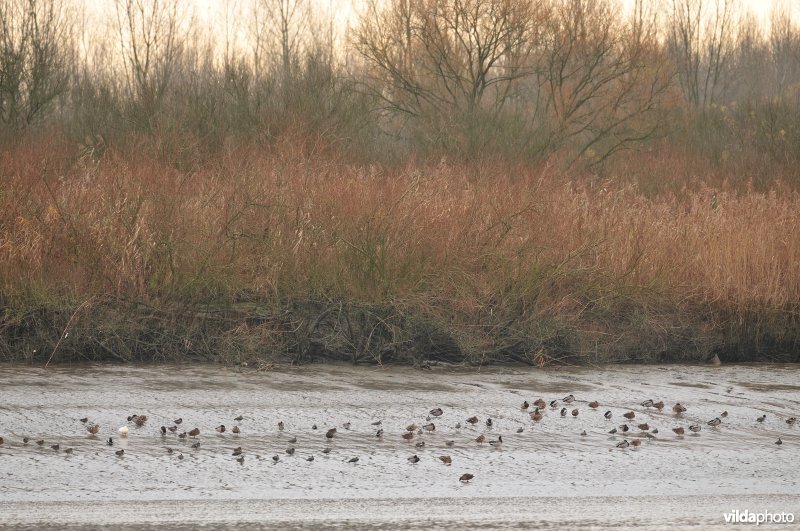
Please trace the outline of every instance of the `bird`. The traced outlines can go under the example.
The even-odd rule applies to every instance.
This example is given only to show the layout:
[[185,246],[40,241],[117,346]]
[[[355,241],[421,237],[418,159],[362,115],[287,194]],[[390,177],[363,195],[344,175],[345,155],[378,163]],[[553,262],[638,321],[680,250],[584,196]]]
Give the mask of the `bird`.
[[523,433],[524,429],[523,427],[519,427],[518,429],[517,427],[516,433]]
[[236,417],[235,416],[234,421],[239,422],[243,420],[245,418],[241,415],[240,415]]
[[457,422],[455,426],[455,429],[461,429],[462,426],[460,422]]
[[161,425],[163,426],[160,427],[160,431],[162,435],[166,435],[167,431],[167,430],[166,426]]
[[524,401],[521,407],[522,410],[527,410],[530,406],[530,404],[526,401]]
[[570,394],[565,397],[561,400],[566,404],[569,404],[573,402],[575,399],[574,395]]
[[422,428],[426,431],[435,431],[436,428],[434,424],[432,423],[431,423],[424,425]]
[[680,403],[676,403],[673,407],[672,409],[677,415],[686,411],[686,408],[682,405]]
[[646,423],[642,423],[637,426],[640,430],[644,431],[648,431],[649,429],[649,425]]
[[317,430],[317,426],[318,425],[314,424],[311,429],[313,430]]
[[308,457],[307,456],[306,461],[311,462],[315,460],[313,459],[315,459],[313,455],[312,455]]
[[579,411],[576,407],[575,409],[573,409],[571,413],[573,417],[577,417],[579,415]]
[[23,437],[23,444],[27,445],[30,439],[27,437]]
[[290,447],[285,450],[285,453],[289,455],[293,455],[295,453],[295,449],[294,447]]
[[618,428],[624,433],[625,433],[629,431],[629,427],[627,424],[623,424]]
[[600,404],[599,403],[598,401],[591,401],[593,402],[589,402],[588,406],[593,409],[594,409],[598,408]]
[[240,464],[244,464],[245,459],[246,458],[242,455],[237,458],[237,462]]
[[546,404],[544,400],[540,398],[535,401],[534,401],[533,405],[537,407],[542,408],[546,407]]
[[623,416],[627,419],[632,420],[634,417],[635,419],[635,412],[631,411],[629,411],[623,414]]
[[172,448],[168,447],[166,447],[166,450],[167,454],[173,454],[174,452],[174,450]]
[[279,421],[277,425],[279,430],[279,431],[283,431],[285,426],[283,421]]
[[540,421],[543,417],[542,413],[540,413],[538,407],[534,412],[530,413],[530,418],[536,422]]
[[618,428],[613,428],[607,433],[612,434],[616,434],[618,430],[616,429]]
[[652,434],[658,434],[659,430],[656,428],[655,427],[652,431]]
[[760,417],[756,418],[757,422],[762,423],[764,422],[766,418],[766,414],[765,414]]
[[187,434],[186,432],[182,432],[182,433],[178,435],[178,438],[182,439],[186,439],[187,438]]
[[493,425],[493,420],[490,418],[488,418],[485,423],[488,428],[491,428]]
[[623,442],[617,443],[616,447],[621,448],[626,448],[631,445],[630,444],[627,439],[625,439],[622,441]]
[[180,454],[176,457],[180,460],[183,460],[184,459],[184,455],[182,453],[178,453]]
[[180,425],[183,421],[182,417],[177,419],[173,420],[173,423],[176,425]]
[[376,431],[376,435],[374,435],[378,438],[382,438],[384,434],[384,430],[381,428]]
[[118,457],[122,457],[124,454],[125,453],[124,449],[119,449],[121,450],[117,450],[115,453]]
[[567,413],[567,408],[565,407],[561,409],[560,413],[561,417],[565,417]]
[[452,458],[448,455],[443,455],[438,457],[438,459],[444,463],[444,464],[449,465],[452,463]]
[[191,448],[196,450],[199,449],[200,445],[200,442],[198,441],[191,445]]
[[797,418],[795,417],[791,417],[785,420],[788,425],[793,425],[797,422]]
[[402,434],[402,438],[406,440],[407,441],[411,441],[414,437],[414,432],[406,432]]
[[215,428],[215,430],[219,433],[223,433],[227,430],[226,429],[224,425],[221,425]]
[[637,447],[641,445],[641,439],[635,438],[631,440],[630,444],[635,447]]
[[331,452],[331,448],[327,447],[322,450],[322,453],[327,454],[329,454]]
[[470,424],[474,425],[478,423],[479,421],[478,417],[477,416],[473,416],[469,418],[465,421],[468,422]]
[[60,447],[59,443],[54,445],[52,445],[51,448],[52,449],[56,451],[58,451]]
[[495,448],[499,448],[502,446],[503,442],[502,436],[498,436],[498,439],[489,442],[490,445]]
[[477,443],[482,444],[484,441],[485,443],[485,436],[484,434],[480,434],[475,440]]
[[454,442],[453,440],[449,440],[445,442],[445,445],[449,447],[453,447],[454,446]]
[[123,426],[118,429],[120,436],[124,438],[128,436],[129,430],[130,429],[126,426]]
[[587,433],[584,429],[581,433],[581,436],[586,436],[587,434]]
[[720,425],[722,421],[721,420],[719,417],[717,417],[713,419],[708,421],[707,424],[708,425],[714,427]]
[[343,428],[347,430],[350,430],[351,427],[351,423],[348,421],[343,424]]
[[279,460],[279,456],[277,455],[275,455],[272,457],[272,461],[275,463],[277,463]]
[[775,442],[774,444],[778,445],[782,445],[783,443],[780,437]]
[[138,427],[142,427],[146,422],[148,417],[143,415],[139,415],[134,418],[134,422]]
[[411,432],[416,431],[418,427],[417,426],[414,422],[406,427],[406,431]]
[[438,417],[442,415],[443,414],[443,410],[440,408],[436,408],[431,410],[430,409],[430,414],[435,417]]
[[335,427],[328,430],[327,430],[326,434],[326,438],[331,439],[332,439],[337,432],[337,430]]
[[672,428],[672,431],[678,435],[683,435],[685,432],[683,427],[675,427],[677,428]]
[[689,426],[689,430],[693,432],[693,433],[697,433],[701,431],[701,426],[696,424],[694,424]]
[[654,401],[651,399],[647,399],[641,403],[641,406],[644,407],[648,408],[653,406],[654,405]]
[[238,456],[242,454],[242,448],[240,447],[238,447],[234,449],[232,455],[234,456]]
[[408,458],[408,461],[413,464],[419,463],[420,459],[416,454]]
[[377,420],[379,421],[372,422],[371,425],[374,426],[380,426],[382,424],[382,420]]
[[604,413],[604,417],[607,419],[611,419],[612,417],[612,412],[609,410]]
[[87,430],[90,434],[94,435],[98,433],[100,429],[100,425],[92,423],[93,424],[91,424],[87,426]]
[[113,446],[113,438],[109,437],[107,441],[106,442],[107,446]]
[[4,444],[4,442],[5,442],[3,437],[0,437],[0,445]]
[[167,428],[170,432],[175,433],[177,430],[178,429],[177,426],[171,426]]
[[236,426],[234,426],[231,431],[232,431],[233,434],[239,434],[241,431],[238,425]]
[[39,447],[40,446],[44,445],[45,441],[43,440],[40,440],[36,441],[36,443]]
[[357,463],[359,461],[359,457],[353,457],[346,462],[349,463]]
[[474,478],[474,475],[469,473],[465,473],[460,476],[459,481],[464,482],[468,482]]
[[88,417],[83,417],[85,418],[81,418],[80,421],[81,423],[86,424],[88,421]]
[[664,404],[663,401],[658,401],[660,402],[656,402],[653,406],[660,411],[664,408]]
[[297,442],[297,438],[298,437],[294,436],[287,441],[292,444],[293,444]]
[[724,418],[728,416],[728,412],[727,411],[723,411],[720,415],[720,417]]
[[[551,408],[556,408],[558,404],[558,400],[552,400],[549,404]],[[540,406],[543,407],[545,406]]]
[[190,431],[188,433],[189,436],[196,437],[200,432],[199,428],[195,427]]

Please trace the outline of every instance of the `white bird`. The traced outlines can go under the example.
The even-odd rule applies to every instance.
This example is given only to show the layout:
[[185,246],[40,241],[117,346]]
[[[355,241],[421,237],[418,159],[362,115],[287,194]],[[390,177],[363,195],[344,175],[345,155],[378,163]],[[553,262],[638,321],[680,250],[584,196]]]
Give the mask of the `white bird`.
[[129,428],[126,426],[121,426],[118,431],[121,437],[126,437],[128,436]]

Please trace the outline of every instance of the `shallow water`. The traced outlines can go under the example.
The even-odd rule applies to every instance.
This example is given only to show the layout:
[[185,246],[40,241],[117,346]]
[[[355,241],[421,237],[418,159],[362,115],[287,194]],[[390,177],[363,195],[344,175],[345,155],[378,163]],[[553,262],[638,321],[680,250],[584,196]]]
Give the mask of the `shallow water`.
[[[66,526],[169,527],[226,526],[291,528],[504,527],[725,527],[723,514],[734,509],[792,513],[800,520],[800,423],[789,427],[784,419],[800,415],[800,365],[750,365],[714,367],[623,367],[559,370],[498,369],[458,372],[320,366],[269,372],[239,372],[214,366],[170,367],[89,367],[38,369],[0,366],[0,450],[0,525],[60,528]],[[637,413],[630,426],[644,421],[660,432],[637,449],[617,449],[623,437],[606,433],[626,420],[621,416],[628,409]],[[563,418],[548,406],[543,421],[534,423],[520,407],[523,400],[560,398],[574,392],[579,416]],[[437,429],[407,442],[399,436],[412,421],[422,425],[431,407],[443,407],[444,415],[433,419]],[[159,428],[182,416],[181,431],[199,427],[200,449],[191,449],[194,440],[160,435]],[[670,428],[701,422],[703,429],[698,435],[676,436]],[[90,436],[79,420],[83,416],[102,425],[97,437]],[[490,441],[502,434],[504,443],[500,449],[473,441],[482,432]],[[638,406],[647,397],[667,403],[663,412]],[[136,413],[150,417],[143,428],[126,423],[126,416]],[[725,410],[730,414],[717,429],[704,424]],[[678,400],[689,410],[678,418],[669,408]],[[246,461],[240,465],[230,453],[241,445]],[[130,437],[120,440],[116,428],[129,424]],[[380,420],[386,435],[376,439],[374,422]],[[474,428],[463,421],[474,414],[482,420]],[[241,435],[229,433],[241,413]],[[332,442],[324,437],[329,426],[339,430]],[[469,484],[458,481],[465,471],[476,476]],[[453,465],[442,465],[437,456],[451,455]],[[597,411],[586,406],[593,399],[603,404]],[[422,460],[413,466],[406,459],[415,453]],[[213,431],[221,423],[229,428],[223,435]],[[610,409],[614,419],[604,420],[603,412]],[[109,435],[115,439],[113,448],[104,444]],[[495,422],[491,429],[483,423],[489,416]],[[764,424],[754,420],[766,413]]]

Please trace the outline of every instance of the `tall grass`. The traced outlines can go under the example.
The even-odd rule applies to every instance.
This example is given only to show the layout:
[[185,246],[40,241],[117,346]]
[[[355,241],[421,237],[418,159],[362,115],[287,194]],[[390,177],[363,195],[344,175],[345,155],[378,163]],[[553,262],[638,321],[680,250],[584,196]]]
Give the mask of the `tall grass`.
[[800,292],[800,193],[777,182],[762,191],[721,183],[710,186],[698,181],[679,189],[645,193],[646,180],[602,179],[564,174],[557,164],[517,165],[488,160],[468,163],[418,161],[396,166],[357,165],[333,152],[311,152],[292,140],[266,147],[246,143],[207,155],[183,141],[145,136],[102,154],[78,150],[56,133],[12,144],[0,154],[0,291],[5,309],[0,327],[3,358],[46,358],[69,327],[56,355],[63,359],[268,358],[284,356],[303,362],[316,357],[377,361],[434,359],[479,362],[509,359],[539,364],[560,360],[701,360],[717,351],[730,359],[796,359]]

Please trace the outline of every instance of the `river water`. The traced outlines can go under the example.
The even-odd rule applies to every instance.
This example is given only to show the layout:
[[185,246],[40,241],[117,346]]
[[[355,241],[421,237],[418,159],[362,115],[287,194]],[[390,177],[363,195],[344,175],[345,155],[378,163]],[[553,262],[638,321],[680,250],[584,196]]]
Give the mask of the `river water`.
[[[632,366],[547,370],[512,368],[462,371],[367,368],[328,365],[259,372],[240,371],[213,366],[91,366],[48,368],[0,367],[0,526],[61,529],[66,527],[171,528],[226,527],[375,529],[484,527],[489,528],[726,528],[724,514],[734,510],[792,514],[800,521],[800,423],[788,425],[786,419],[800,416],[800,365],[691,366]],[[525,401],[561,399],[569,393],[576,397],[565,418],[548,406],[537,423],[519,406]],[[425,425],[431,408],[442,407],[443,415],[431,418],[436,430],[402,439],[407,424]],[[677,436],[672,427],[701,424],[700,433]],[[649,398],[667,403],[662,412],[639,405]],[[637,438],[643,443],[637,448],[618,449],[616,443]],[[88,433],[81,417],[101,425],[96,437]],[[133,413],[149,418],[141,428],[125,419]],[[503,437],[500,448],[474,441],[482,433],[488,441]],[[659,433],[646,437],[635,425],[646,422]],[[159,431],[179,417],[184,420],[175,433]],[[634,435],[607,433],[626,422]],[[201,435],[182,439],[176,435],[197,427]],[[680,417],[670,409],[676,401],[688,408]],[[705,424],[727,410],[718,428]],[[129,426],[129,437],[119,438],[120,426]],[[458,480],[466,472],[475,476],[469,483]],[[338,429],[332,440],[324,435],[332,426]],[[596,411],[586,405],[594,399],[602,404]],[[241,446],[244,463],[231,454]],[[474,427],[465,421],[473,415],[480,419]],[[621,416],[628,411],[636,412],[631,422]],[[437,459],[449,454],[451,466]]]

